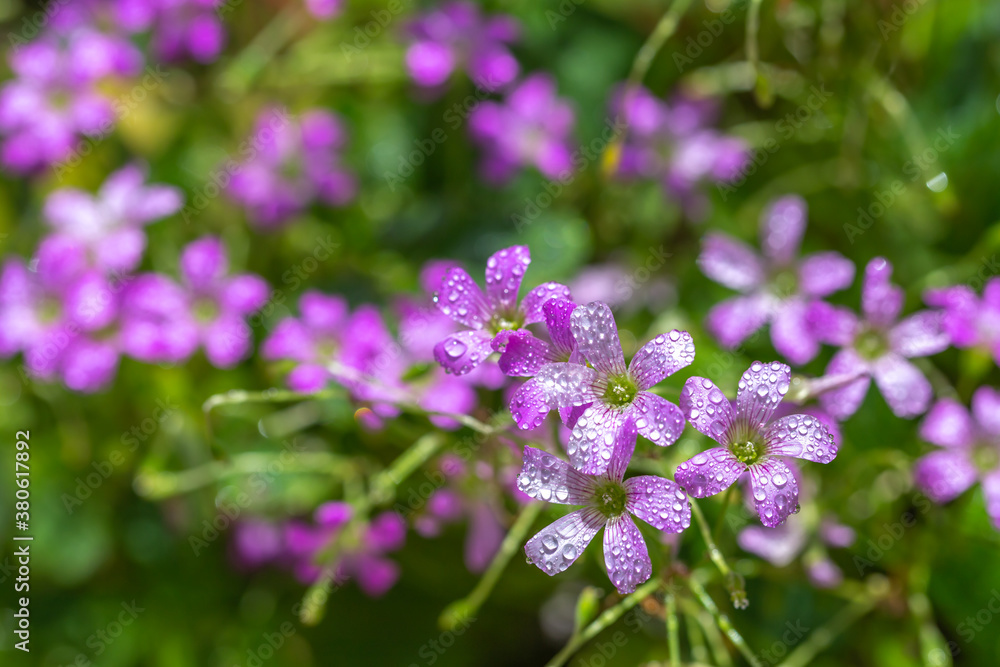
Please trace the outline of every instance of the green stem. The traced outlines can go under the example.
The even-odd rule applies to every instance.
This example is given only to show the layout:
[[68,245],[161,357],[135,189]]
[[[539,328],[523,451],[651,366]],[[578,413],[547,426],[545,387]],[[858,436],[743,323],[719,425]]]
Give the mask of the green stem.
[[758,104],[764,107],[769,107],[773,101],[773,96],[770,90],[770,86],[761,66],[759,53],[758,32],[759,34],[761,0],[751,0],[746,21],[746,41],[745,48],[748,60],[753,68],[755,79],[755,94]]
[[439,623],[444,630],[451,630],[470,619],[474,619],[479,610],[491,593],[508,563],[521,546],[526,535],[539,515],[544,503],[533,502],[525,506],[505,537],[498,552],[493,559],[485,573],[468,596],[449,605],[440,616]]
[[736,489],[736,485],[734,484],[727,489],[723,499],[723,503],[712,534],[714,541],[718,541],[732,498]]
[[286,9],[276,15],[232,62],[219,78],[219,88],[234,96],[241,97],[245,95],[253,82],[266,65],[273,61],[278,52],[306,25],[306,19],[300,8],[290,4]]
[[855,622],[872,610],[877,602],[877,598],[873,596],[866,596],[850,603],[825,624],[818,628],[780,663],[779,667],[805,667],[810,664],[817,655],[831,645],[835,638]]
[[731,579],[734,573],[728,565],[721,551],[716,545],[713,539],[706,520],[698,504],[692,498],[689,499],[692,510],[692,515],[695,519],[706,546],[709,557],[719,570],[723,577],[727,579]]
[[547,663],[546,667],[559,667],[567,662],[569,658],[585,644],[614,623],[628,611],[637,605],[663,585],[663,581],[659,579],[651,579],[613,606],[603,612],[581,632],[573,637],[560,652]]
[[701,604],[712,616],[717,626],[723,633],[736,647],[752,667],[761,667],[761,663],[727,616],[719,610],[713,599],[709,595],[702,585],[697,581],[697,577],[693,574],[688,580],[688,584],[694,594]]
[[665,616],[669,655],[670,659],[670,667],[680,667],[679,622],[677,612],[677,601],[671,585],[668,584],[665,596],[665,606],[666,612]]

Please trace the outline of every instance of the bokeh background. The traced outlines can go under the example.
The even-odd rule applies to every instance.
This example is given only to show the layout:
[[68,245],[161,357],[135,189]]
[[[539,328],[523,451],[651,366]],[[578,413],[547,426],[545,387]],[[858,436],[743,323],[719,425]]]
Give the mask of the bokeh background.
[[[138,159],[148,165],[150,182],[177,186],[190,205],[249,134],[260,110],[282,104],[294,113],[321,106],[341,115],[349,137],[341,160],[358,178],[357,194],[343,207],[312,203],[278,230],[260,230],[233,199],[215,195],[192,217],[177,213],[149,227],[143,270],[172,273],[184,245],[208,233],[225,240],[233,267],[261,275],[288,297],[253,328],[258,344],[308,287],[385,307],[401,294],[422,295],[419,272],[430,259],[458,259],[477,277],[491,252],[516,243],[530,246],[533,260],[526,282],[595,280],[615,303],[627,355],[654,334],[677,326],[693,332],[699,352],[689,374],[708,374],[729,391],[752,359],[776,357],[766,335],[728,356],[703,329],[705,313],[731,292],[705,278],[694,263],[706,228],[754,242],[761,209],[774,196],[797,192],[810,204],[805,250],[835,249],[861,265],[878,254],[890,259],[913,311],[927,287],[982,280],[1000,270],[1000,4],[975,0],[765,0],[760,7],[760,77],[746,60],[747,2],[693,0],[648,68],[643,84],[664,100],[680,92],[717,97],[719,131],[744,140],[759,162],[728,187],[705,183],[702,215],[693,215],[657,182],[611,179],[605,150],[525,226],[517,222],[549,180],[536,169],[521,169],[502,186],[488,182],[477,168],[482,153],[463,121],[453,128],[447,113],[475,93],[475,84],[459,72],[433,95],[415,85],[405,67],[406,23],[433,5],[405,1],[367,41],[357,37],[389,8],[381,1],[349,0],[327,21],[315,17],[297,0],[229,1],[219,12],[227,39],[217,59],[163,63],[165,75],[68,173],[0,173],[0,253],[30,258],[47,230],[40,217],[47,194],[67,185],[93,191],[115,170]],[[431,540],[410,531],[405,548],[393,554],[403,576],[387,594],[374,600],[349,583],[331,596],[322,622],[309,628],[292,612],[308,587],[284,569],[236,567],[230,526],[198,549],[190,541],[247,480],[237,475],[176,489],[177,473],[250,451],[274,456],[292,438],[311,449],[382,466],[432,426],[420,415],[404,415],[375,431],[354,416],[360,404],[336,388],[315,400],[225,404],[206,414],[202,404],[215,393],[282,387],[282,369],[255,354],[232,369],[216,369],[200,352],[181,364],[146,364],[125,357],[108,388],[89,395],[25,376],[19,355],[0,364],[0,510],[3,540],[0,657],[4,665],[543,665],[566,641],[559,635],[584,584],[614,597],[595,547],[567,574],[549,579],[516,555],[474,622],[444,651],[437,619],[446,605],[468,594],[479,579],[463,565],[464,521]],[[734,538],[748,516],[721,530],[720,546],[746,577],[750,608],[733,610],[719,581],[708,589],[765,664],[775,664],[805,638],[788,641],[788,622],[812,630],[842,621],[812,665],[993,665],[1000,662],[1000,622],[989,601],[1000,598],[1000,537],[988,521],[979,489],[942,508],[920,506],[910,472],[913,460],[930,449],[916,437],[918,421],[896,419],[875,391],[844,427],[841,456],[812,475],[816,511],[833,513],[858,533],[852,547],[830,551],[848,583],[831,591],[813,587],[799,562],[778,569],[740,550]],[[508,1],[484,3],[483,11],[516,17],[523,31],[511,48],[524,73],[548,71],[576,113],[572,144],[584,147],[602,134],[611,97],[670,4],[652,0]],[[14,433],[31,430],[31,655],[14,651],[12,544]],[[610,628],[570,663],[631,665],[667,659],[661,606]],[[342,497],[349,482],[309,469],[281,472],[244,516],[306,516],[322,501]],[[938,372],[967,401],[975,386],[1000,382],[1000,371],[969,353],[950,350],[933,359]],[[447,138],[399,185],[384,177],[439,127]],[[4,35],[24,36],[24,20],[46,4],[0,2]],[[654,453],[673,466],[706,445],[690,428],[676,447]],[[77,506],[64,500],[115,454],[118,461]],[[125,604],[141,610],[113,641],[103,640]],[[476,415],[487,417],[504,404],[500,392],[482,389]],[[702,563],[703,548],[691,529],[680,553],[687,565]],[[684,655],[703,664],[728,664],[692,643],[685,629]],[[137,79],[110,78],[101,84],[112,98],[130,94]],[[337,247],[331,259],[305,265],[319,238]],[[885,210],[856,235],[860,215],[881,198]],[[848,615],[867,586],[881,595],[871,607]],[[608,659],[599,648],[618,630],[628,639]],[[831,351],[796,370],[821,376]],[[282,646],[266,659],[259,648],[280,632]],[[896,538],[893,526],[909,511],[917,520]],[[857,284],[833,301],[856,306]],[[400,498],[424,479],[420,471],[400,487]],[[711,520],[722,505],[717,498],[701,502]],[[875,559],[869,553],[887,533],[894,536]],[[133,449],[127,436],[136,425],[144,435]],[[679,391],[683,376],[666,380],[667,391]],[[940,132],[953,138],[929,154]],[[143,486],[163,472],[164,488]],[[147,50],[147,33],[130,37]]]

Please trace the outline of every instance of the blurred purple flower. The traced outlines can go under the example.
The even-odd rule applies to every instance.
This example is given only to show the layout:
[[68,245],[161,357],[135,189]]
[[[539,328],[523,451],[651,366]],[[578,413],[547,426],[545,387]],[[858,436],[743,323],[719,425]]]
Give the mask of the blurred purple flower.
[[944,309],[942,326],[952,345],[959,348],[978,348],[989,354],[1000,364],[1000,278],[994,277],[986,282],[981,298],[967,285],[952,286],[945,288],[928,290],[923,297],[928,305]]
[[226,5],[225,0],[152,0],[149,4],[156,8],[151,18],[152,36],[152,47],[160,60],[174,62],[189,58],[204,64],[213,63],[219,56],[226,43],[226,33],[220,10]]
[[245,207],[250,221],[263,228],[273,228],[281,225],[317,200],[333,206],[343,206],[354,197],[357,186],[355,176],[341,164],[340,152],[347,143],[347,133],[339,117],[325,110],[313,109],[290,121],[286,114],[270,109],[259,114],[251,141],[255,150],[234,175],[227,189],[230,197]]
[[205,237],[191,243],[183,250],[180,260],[181,284],[159,274],[139,275],[124,293],[122,343],[124,351],[138,359],[153,363],[182,361],[192,354],[199,344],[204,346],[207,358],[215,367],[226,368],[233,366],[252,351],[253,335],[244,320],[267,301],[269,290],[267,283],[261,277],[251,274],[228,275],[228,256],[220,239],[213,237]]
[[513,246],[494,253],[486,262],[486,294],[464,270],[454,266],[444,274],[434,298],[435,305],[442,313],[468,329],[450,335],[435,345],[434,358],[448,371],[460,376],[468,373],[484,362],[493,352],[493,341],[504,330],[520,330],[526,325],[544,321],[543,305],[552,298],[570,298],[568,287],[557,283],[545,283],[531,290],[518,305],[518,294],[524,274],[531,261],[529,249],[525,246]]
[[707,450],[680,464],[675,474],[676,481],[693,497],[702,498],[717,494],[729,487],[745,473],[749,474],[755,508],[763,524],[770,527],[781,525],[788,516],[798,510],[798,484],[793,473],[780,457],[794,457],[826,464],[836,457],[838,446],[823,421],[809,415],[795,414],[772,421],[776,409],[789,388],[790,368],[777,362],[765,364],[756,360],[741,377],[735,408],[711,380],[699,377],[689,377],[681,393],[680,404],[688,420],[698,431],[718,442],[722,447]]
[[178,211],[182,207],[183,195],[177,188],[159,185],[145,185],[145,171],[137,165],[129,165],[110,175],[96,195],[74,188],[65,188],[54,191],[46,200],[43,212],[44,218],[55,231],[54,236],[66,237],[81,244],[87,250],[90,262],[99,269],[112,272],[127,272],[137,268],[146,246],[144,226]]
[[518,23],[511,17],[504,15],[484,17],[476,4],[469,2],[445,2],[411,22],[408,28],[410,42],[406,54],[406,66],[414,82],[421,87],[434,88],[442,86],[456,69],[464,69],[478,86],[489,91],[504,87],[518,77],[519,65],[506,45],[517,40],[520,32]]
[[572,310],[570,326],[579,353],[592,367],[579,363],[552,363],[544,366],[516,392],[510,403],[510,411],[521,429],[535,428],[551,409],[586,406],[576,421],[566,450],[575,468],[589,474],[603,473],[611,461],[616,434],[625,422],[633,422],[641,434],[660,447],[673,444],[684,429],[684,417],[677,406],[648,390],[668,376],[689,365],[694,360],[695,350],[690,333],[675,330],[657,336],[641,348],[626,367],[616,324],[610,309],[599,301]]
[[329,20],[339,15],[343,9],[344,0],[304,0],[305,7],[311,15],[320,20]]
[[699,220],[705,216],[708,203],[696,188],[706,182],[724,183],[735,179],[749,160],[749,148],[743,140],[725,135],[710,127],[716,116],[716,102],[679,96],[671,104],[661,100],[642,87],[628,89],[622,85],[613,95],[610,106],[613,114],[624,119],[628,127],[618,163],[617,175],[624,179],[640,179],[660,182],[666,193],[677,198],[689,217]]
[[738,345],[767,322],[771,322],[771,339],[776,350],[793,364],[803,364],[814,358],[819,351],[821,336],[811,327],[810,314],[812,306],[822,298],[847,287],[853,282],[855,271],[854,263],[833,250],[799,257],[800,244],[805,231],[807,207],[805,201],[794,195],[773,200],[761,216],[761,237],[762,257],[746,244],[719,232],[706,234],[698,263],[702,271],[712,280],[744,294],[715,305],[708,313],[707,328],[724,345],[731,348]]
[[469,128],[472,139],[483,148],[485,155],[481,166],[485,178],[492,183],[502,184],[510,179],[519,167],[535,167],[548,179],[564,179],[573,167],[573,149],[570,142],[574,123],[574,115],[571,105],[557,96],[555,82],[548,74],[536,73],[526,78],[507,95],[503,103],[483,101],[469,115]]
[[907,359],[940,353],[949,346],[949,338],[942,328],[942,313],[938,311],[922,311],[899,320],[904,298],[902,289],[890,283],[892,265],[883,258],[875,258],[867,264],[862,289],[862,319],[847,309],[820,302],[813,303],[810,315],[813,329],[825,342],[841,346],[825,370],[828,377],[841,377],[845,380],[837,387],[820,395],[819,400],[824,409],[835,418],[842,420],[854,414],[863,401],[873,377],[893,413],[898,417],[910,418],[925,412],[932,398],[932,387],[921,371]]
[[928,413],[920,428],[921,438],[942,448],[920,458],[914,466],[914,481],[936,503],[946,503],[956,498],[973,485],[977,480],[981,482],[988,515],[996,529],[1000,531],[1000,392],[990,387],[980,387],[972,397],[972,413],[957,401],[947,398],[939,400]]
[[627,419],[614,437],[613,455],[605,473],[588,476],[548,453],[529,446],[524,449],[524,465],[518,480],[518,489],[532,498],[553,503],[583,506],[542,529],[524,546],[528,560],[551,576],[566,570],[581,554],[600,529],[604,528],[604,556],[608,576],[620,594],[628,594],[651,576],[652,568],[645,542],[631,516],[636,516],[657,529],[669,533],[680,533],[690,525],[691,509],[685,492],[674,482],[658,476],[641,476],[623,480],[635,447],[637,431],[632,419]]

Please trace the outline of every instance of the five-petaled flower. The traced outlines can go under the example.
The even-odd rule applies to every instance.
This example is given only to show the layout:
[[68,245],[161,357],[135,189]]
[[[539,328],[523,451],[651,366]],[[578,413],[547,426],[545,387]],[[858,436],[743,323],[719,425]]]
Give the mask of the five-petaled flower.
[[794,457],[826,464],[835,458],[838,448],[826,425],[814,416],[802,414],[787,416],[770,422],[775,410],[789,388],[790,368],[778,362],[767,364],[755,361],[741,377],[735,408],[710,379],[690,377],[682,390],[680,404],[687,418],[696,429],[722,445],[698,454],[678,466],[674,479],[693,497],[702,498],[717,494],[731,486],[743,473],[749,473],[754,504],[762,523],[769,527],[777,526],[798,509],[798,485],[791,470],[779,457]]
[[714,281],[745,294],[719,303],[708,312],[707,328],[724,346],[731,347],[738,345],[767,322],[771,323],[771,339],[776,350],[793,364],[806,363],[815,357],[820,348],[821,337],[810,324],[810,306],[822,298],[851,285],[856,269],[851,261],[835,251],[818,252],[798,259],[799,248],[806,226],[806,202],[797,196],[787,196],[776,200],[765,210],[761,218],[762,258],[749,246],[724,234],[708,233],[698,263],[703,272]]
[[844,382],[835,388],[820,395],[819,400],[825,411],[838,420],[842,420],[854,414],[864,399],[873,377],[893,413],[898,417],[911,418],[925,412],[932,398],[932,387],[921,371],[906,359],[939,353],[948,347],[949,339],[942,327],[942,313],[938,311],[920,311],[898,322],[904,298],[902,289],[890,283],[892,265],[883,258],[874,258],[866,267],[862,291],[862,320],[849,310],[822,303],[815,304],[811,317],[825,341],[842,346],[825,370],[828,377],[844,377]]
[[988,514],[994,526],[1000,531],[1000,392],[990,387],[980,387],[972,397],[972,416],[963,405],[952,399],[941,399],[935,404],[921,425],[920,434],[922,438],[943,448],[925,455],[917,461],[914,470],[914,480],[934,502],[943,503],[953,500],[973,485],[977,480],[981,481]]
[[573,431],[567,449],[571,462],[580,471],[591,474],[603,472],[611,460],[616,437],[625,422],[632,418],[640,434],[660,446],[672,445],[683,431],[685,423],[680,408],[648,390],[669,375],[689,365],[694,360],[695,348],[689,332],[675,330],[659,335],[642,347],[626,368],[615,320],[609,307],[600,301],[573,310],[570,326],[579,351],[592,367],[576,363],[554,363],[545,365],[515,393],[510,402],[511,413],[521,429],[536,428],[551,409],[575,406],[585,407],[572,426]]
[[540,531],[524,546],[528,559],[550,576],[566,570],[580,555],[600,529],[604,527],[604,555],[608,576],[620,594],[629,593],[651,576],[652,568],[645,542],[630,514],[667,533],[679,533],[690,525],[691,511],[685,492],[675,483],[662,477],[647,475],[622,480],[635,448],[637,432],[633,421],[627,420],[617,434],[613,458],[604,474],[587,476],[554,456],[529,446],[525,448],[523,469],[517,480],[519,490],[533,498],[555,503],[582,506],[582,508],[564,516]]
[[488,260],[485,274],[486,286],[485,294],[465,270],[458,267],[451,268],[442,278],[438,292],[434,296],[434,301],[440,311],[468,329],[449,336],[435,346],[434,357],[447,371],[460,375],[466,374],[486,360],[493,351],[493,341],[502,331],[522,329],[525,325],[544,321],[543,305],[552,298],[570,298],[569,289],[562,284],[551,282],[540,285],[529,292],[519,305],[517,301],[518,293],[525,272],[531,260],[528,246],[513,246],[494,253]]

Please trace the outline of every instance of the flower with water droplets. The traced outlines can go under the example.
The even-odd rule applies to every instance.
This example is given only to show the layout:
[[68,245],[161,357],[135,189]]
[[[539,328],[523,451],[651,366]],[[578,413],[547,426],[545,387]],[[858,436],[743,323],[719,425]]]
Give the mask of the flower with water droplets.
[[691,364],[695,354],[693,340],[688,332],[675,330],[657,336],[639,350],[627,368],[615,322],[609,306],[601,302],[593,302],[572,311],[570,327],[579,352],[593,367],[575,363],[554,363],[545,365],[515,393],[510,403],[510,409],[518,426],[523,429],[536,428],[551,409],[586,406],[575,422],[567,450],[571,461],[577,469],[590,474],[602,473],[610,462],[617,433],[625,422],[632,418],[640,434],[661,447],[674,444],[686,424],[678,406],[647,390],[669,375]]
[[835,418],[842,420],[854,414],[864,400],[873,377],[888,405],[897,417],[910,418],[925,412],[932,398],[932,387],[923,374],[908,358],[927,356],[941,352],[949,346],[949,338],[942,326],[943,317],[940,311],[921,311],[899,321],[904,299],[903,289],[890,283],[892,264],[880,257],[870,261],[866,268],[862,290],[862,319],[847,309],[820,302],[814,305],[810,316],[825,342],[843,346],[827,366],[826,375],[853,378],[820,395],[819,400],[824,409]]
[[494,350],[501,353],[498,365],[506,375],[516,377],[529,377],[535,375],[545,364],[563,362],[586,363],[577,347],[570,325],[572,313],[578,305],[567,299],[553,297],[542,306],[544,318],[550,341],[546,341],[535,336],[526,329],[501,331],[494,339],[492,345]]
[[551,576],[567,569],[581,554],[600,529],[604,528],[604,557],[609,577],[620,594],[628,594],[651,576],[652,568],[645,542],[632,517],[636,516],[659,530],[669,533],[678,533],[690,526],[691,512],[687,497],[677,484],[665,478],[648,475],[623,479],[635,447],[637,432],[633,422],[629,419],[618,432],[613,457],[605,473],[587,476],[554,456],[529,446],[525,448],[523,468],[517,482],[519,490],[533,498],[555,503],[582,506],[582,508],[562,517],[537,533],[524,547],[529,561]]
[[829,295],[850,286],[854,279],[855,265],[837,252],[829,251],[798,257],[800,244],[806,227],[806,202],[797,196],[786,196],[773,201],[761,217],[761,235],[762,257],[746,244],[723,234],[711,233],[706,236],[698,263],[703,272],[712,280],[744,294],[719,303],[708,312],[707,328],[726,347],[735,347],[770,320],[771,339],[776,350],[793,364],[806,363],[815,357],[820,348],[821,336],[813,329],[809,315],[812,304]]
[[827,464],[835,458],[839,448],[826,425],[813,415],[797,414],[771,421],[777,407],[789,388],[790,367],[775,361],[768,364],[755,361],[741,377],[735,408],[711,380],[700,377],[689,378],[681,393],[680,404],[687,418],[696,429],[723,446],[699,453],[679,466],[674,478],[693,497],[702,498],[720,493],[748,472],[755,508],[763,524],[769,527],[777,526],[798,509],[798,484],[789,468],[779,457],[793,457]]
[[493,351],[493,341],[502,332],[522,329],[525,325],[544,321],[543,305],[552,298],[570,298],[569,289],[558,283],[545,283],[531,290],[518,305],[518,293],[524,274],[530,262],[530,250],[525,246],[513,246],[494,253],[487,261],[485,294],[465,270],[455,266],[446,272],[434,297],[434,302],[440,311],[468,329],[450,335],[434,347],[434,358],[448,371],[460,376],[468,373],[488,358]]
[[981,298],[969,285],[961,285],[929,290],[923,295],[926,304],[944,309],[942,326],[952,345],[959,348],[974,348],[992,356],[996,363],[1000,365],[1000,276],[986,281]]
[[934,501],[942,504],[953,500],[973,485],[977,480],[981,482],[988,515],[996,529],[1000,531],[1000,391],[989,387],[981,387],[972,395],[971,414],[963,405],[952,399],[941,399],[934,405],[921,425],[920,434],[921,438],[942,448],[920,458],[914,466],[914,481]]

